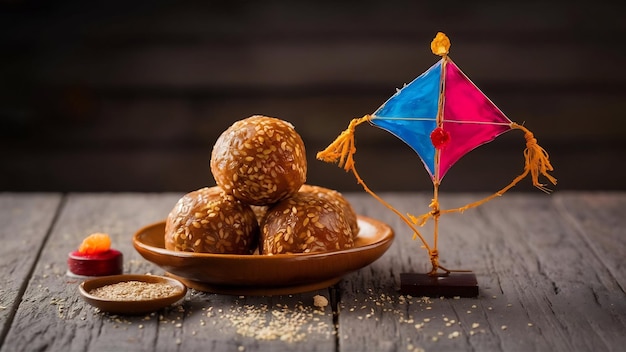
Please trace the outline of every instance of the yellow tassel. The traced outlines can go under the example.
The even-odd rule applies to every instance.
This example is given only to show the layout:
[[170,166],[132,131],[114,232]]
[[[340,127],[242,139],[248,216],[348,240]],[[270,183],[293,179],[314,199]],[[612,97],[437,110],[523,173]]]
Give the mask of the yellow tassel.
[[526,149],[524,150],[525,162],[525,173],[530,173],[533,185],[544,192],[549,193],[549,189],[545,187],[546,185],[539,182],[539,175],[541,174],[555,186],[558,180],[548,173],[549,172],[554,170],[549,160],[549,155],[542,147],[537,144],[537,141],[532,132],[523,126],[513,122],[510,127],[522,130],[525,134],[526,144]]
[[342,132],[326,149],[317,153],[317,159],[326,162],[338,162],[339,167],[343,167],[345,171],[353,170],[354,162],[353,156],[356,151],[354,137],[354,133],[356,126],[370,119],[370,115],[366,115],[361,118],[356,118],[351,121],[347,129]]

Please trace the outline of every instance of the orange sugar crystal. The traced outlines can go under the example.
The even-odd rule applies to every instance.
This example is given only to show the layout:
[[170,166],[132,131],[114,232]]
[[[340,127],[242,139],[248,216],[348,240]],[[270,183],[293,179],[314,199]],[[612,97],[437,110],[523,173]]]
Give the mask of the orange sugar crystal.
[[82,254],[95,254],[105,252],[109,250],[111,244],[111,240],[108,234],[102,233],[93,233],[84,239],[79,248],[78,252]]

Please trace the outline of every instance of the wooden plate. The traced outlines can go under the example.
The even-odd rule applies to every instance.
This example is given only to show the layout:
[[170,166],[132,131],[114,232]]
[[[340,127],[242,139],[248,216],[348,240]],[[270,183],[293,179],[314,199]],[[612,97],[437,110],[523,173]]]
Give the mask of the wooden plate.
[[[127,274],[125,275],[116,275],[100,277],[86,280],[79,285],[79,292],[85,301],[105,312],[117,314],[143,314],[159,310],[175,303],[183,298],[187,292],[187,287],[177,280],[172,278],[153,275],[137,275]],[[137,281],[149,283],[164,283],[177,288],[176,293],[170,296],[153,299],[139,300],[115,300],[107,299],[92,295],[90,291],[100,287],[128,281]]]
[[165,221],[143,227],[134,234],[133,241],[134,247],[145,259],[158,265],[170,275],[181,281],[189,287],[206,292],[239,295],[272,295],[298,293],[324,288],[335,284],[345,275],[368,265],[382,256],[392,243],[394,234],[390,226],[375,219],[359,216],[358,220],[360,232],[352,249],[307,254],[253,255],[239,255],[198,253],[166,250],[164,246]]

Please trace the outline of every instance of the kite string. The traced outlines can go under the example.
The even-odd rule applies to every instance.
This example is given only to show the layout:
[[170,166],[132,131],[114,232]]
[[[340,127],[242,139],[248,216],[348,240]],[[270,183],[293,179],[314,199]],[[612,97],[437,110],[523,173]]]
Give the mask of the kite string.
[[[461,207],[443,210],[439,210],[438,215],[457,212],[462,213],[467,210],[473,208],[477,207],[497,197],[501,196],[510,189],[512,188],[528,175],[529,171],[525,170],[522,174],[518,176],[508,185],[500,190],[489,196],[482,199],[465,205]],[[434,218],[435,214],[433,212],[429,212],[421,215],[420,216],[416,216],[409,214],[409,216],[413,223],[419,226],[424,226],[429,219],[430,218]]]
[[512,122],[510,128],[523,130],[526,141],[526,147],[524,151],[525,165],[523,173],[519,175],[507,186],[487,197],[458,208],[439,210],[437,196],[431,205],[432,211],[417,217],[410,214],[405,216],[370,189],[361,178],[356,170],[353,156],[356,152],[355,139],[354,134],[356,126],[374,117],[366,115],[361,118],[356,118],[351,121],[347,129],[342,132],[326,149],[317,153],[317,158],[326,162],[338,162],[339,166],[353,173],[357,181],[367,193],[393,212],[414,232],[413,239],[419,238],[428,252],[433,264],[432,274],[436,273],[438,267],[449,273],[451,271],[440,266],[436,260],[438,256],[437,245],[431,248],[425,239],[413,225],[424,226],[428,219],[432,218],[436,219],[442,214],[458,212],[462,213],[471,208],[477,207],[497,197],[501,196],[516,185],[530,173],[533,185],[546,193],[551,191],[537,180],[540,174],[546,177],[552,184],[556,184],[556,179],[547,172],[553,170],[548,154],[542,147],[538,145],[533,133],[523,126]]
[[360,124],[370,119],[372,115],[366,115],[361,118],[356,118],[351,121],[347,129],[342,132],[326,149],[317,153],[317,159],[327,162],[333,163],[337,162],[339,166],[343,168],[346,172],[351,171],[357,180],[357,183],[361,185],[365,191],[378,201],[397,215],[405,222],[414,233],[413,238],[419,238],[430,255],[432,251],[426,240],[413,225],[410,220],[391,205],[385,201],[369,188],[362,179],[356,170],[353,156],[356,151],[354,136],[354,129]]
[[415,227],[408,218],[404,216],[401,212],[394,208],[392,205],[385,201],[369,188],[361,178],[353,165],[350,170],[354,175],[358,183],[362,186],[365,191],[382,204],[397,215],[413,232],[413,239],[419,238],[422,242],[423,246],[428,252],[432,258],[433,251],[425,239],[421,234]]
[[[545,184],[540,183],[538,179],[540,174],[547,178],[555,186],[558,180],[547,172],[554,170],[549,160],[549,155],[538,143],[532,132],[523,126],[513,122],[510,124],[513,129],[523,130],[526,141],[526,149],[524,150],[525,164],[523,173],[519,175],[508,185],[500,190],[489,196],[461,207],[450,209],[440,210],[439,214],[451,213],[458,212],[462,213],[471,208],[477,207],[497,197],[501,196],[516,185],[530,173],[533,185],[544,192],[549,193],[552,191],[547,188]],[[434,214],[431,212],[417,216],[408,215],[416,225],[422,226],[427,222],[429,218],[434,218]]]

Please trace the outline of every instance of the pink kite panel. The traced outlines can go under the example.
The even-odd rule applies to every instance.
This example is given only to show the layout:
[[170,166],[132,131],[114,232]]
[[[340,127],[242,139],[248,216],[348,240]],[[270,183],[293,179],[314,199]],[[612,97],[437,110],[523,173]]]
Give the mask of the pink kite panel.
[[438,175],[440,181],[453,164],[466,154],[477,147],[493,140],[501,134],[511,129],[511,122],[498,107],[485,96],[452,61],[448,60],[446,64],[444,90],[443,94],[444,98],[443,121],[442,128],[450,134],[450,142],[442,149],[440,154]]

